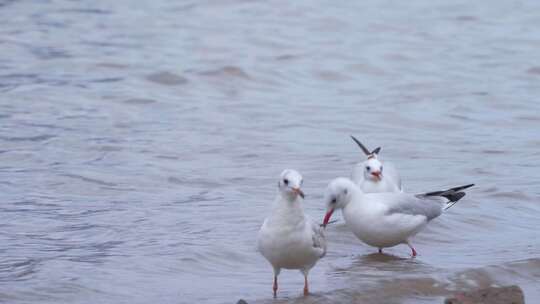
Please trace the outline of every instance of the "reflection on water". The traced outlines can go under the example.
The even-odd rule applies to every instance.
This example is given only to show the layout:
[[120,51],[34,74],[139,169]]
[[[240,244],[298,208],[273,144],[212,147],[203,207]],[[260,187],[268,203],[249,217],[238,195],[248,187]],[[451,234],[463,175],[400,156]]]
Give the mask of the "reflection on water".
[[[173,302],[231,303],[242,297],[254,303],[317,303],[358,301],[364,303],[440,303],[442,297],[456,290],[500,284],[520,284],[530,302],[540,298],[537,288],[540,241],[536,230],[540,218],[539,163],[540,64],[533,59],[540,40],[537,2],[456,1],[447,3],[418,0],[396,3],[369,1],[331,4],[320,1],[273,2],[233,1],[158,1],[135,3],[122,0],[83,3],[68,1],[0,1],[0,167],[0,242],[0,300],[12,303],[124,303]],[[348,136],[354,134],[369,146],[383,146],[382,157],[392,160],[402,173],[405,189],[412,192],[427,191],[472,182],[478,185],[462,201],[430,225],[413,241],[420,255],[413,260],[406,245],[387,249],[384,256],[357,241],[341,221],[328,228],[329,253],[310,273],[313,296],[301,297],[302,278],[297,272],[283,271],[279,300],[271,300],[271,269],[255,249],[257,230],[270,209],[276,177],[286,167],[298,169],[305,177],[306,213],[321,220],[323,215],[322,193],[330,178],[349,175],[353,164],[363,157]]]

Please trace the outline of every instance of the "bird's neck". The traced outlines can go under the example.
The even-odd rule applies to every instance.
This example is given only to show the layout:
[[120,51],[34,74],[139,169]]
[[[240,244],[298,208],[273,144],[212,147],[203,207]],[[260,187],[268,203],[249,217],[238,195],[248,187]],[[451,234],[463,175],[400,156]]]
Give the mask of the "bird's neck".
[[365,182],[365,183],[364,187],[368,185],[370,186],[368,187],[373,187],[375,188],[380,187],[384,187],[385,181],[383,177],[381,180],[376,181],[370,178],[371,177],[366,177]]
[[357,200],[361,200],[364,194],[364,193],[359,187],[353,186],[355,187],[348,187],[349,195],[348,197],[349,199],[343,203],[342,210],[345,210],[348,206],[352,205],[352,202]]
[[279,194],[276,200],[273,211],[275,215],[285,219],[292,219],[296,218],[303,219],[304,215],[303,209],[301,203],[302,199],[298,197],[293,197],[289,195],[285,194]]

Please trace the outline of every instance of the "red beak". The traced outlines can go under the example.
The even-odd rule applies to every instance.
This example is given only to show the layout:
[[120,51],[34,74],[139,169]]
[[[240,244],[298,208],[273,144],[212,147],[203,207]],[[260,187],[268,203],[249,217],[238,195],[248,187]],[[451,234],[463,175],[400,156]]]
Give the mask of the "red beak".
[[376,178],[376,179],[380,181],[381,179],[381,172],[379,171],[375,172],[370,173]]
[[300,188],[292,188],[292,191],[298,195],[300,195],[302,198],[303,200],[305,196],[303,192]]
[[334,209],[331,209],[331,210],[327,212],[324,218],[323,223],[323,227],[327,227],[326,226],[328,223],[334,211]]

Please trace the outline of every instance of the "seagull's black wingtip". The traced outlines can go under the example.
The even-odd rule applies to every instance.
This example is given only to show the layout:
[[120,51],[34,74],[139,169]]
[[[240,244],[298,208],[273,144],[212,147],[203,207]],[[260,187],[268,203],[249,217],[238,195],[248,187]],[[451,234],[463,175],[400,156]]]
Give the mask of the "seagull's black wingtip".
[[472,187],[476,185],[474,184],[467,184],[467,185],[456,187],[449,189],[450,190],[457,191],[455,192],[460,191],[461,191]]

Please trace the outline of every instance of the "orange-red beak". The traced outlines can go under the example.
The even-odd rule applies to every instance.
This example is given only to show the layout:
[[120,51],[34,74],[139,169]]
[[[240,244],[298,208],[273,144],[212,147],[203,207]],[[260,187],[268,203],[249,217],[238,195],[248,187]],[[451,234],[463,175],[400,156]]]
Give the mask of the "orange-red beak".
[[379,171],[375,172],[370,173],[375,177],[376,180],[380,181],[381,179],[381,172]]
[[292,188],[292,191],[298,195],[300,195],[302,198],[303,200],[305,196],[303,192],[300,188]]
[[328,223],[334,211],[334,209],[332,209],[328,211],[325,216],[323,222],[322,226],[325,227]]

